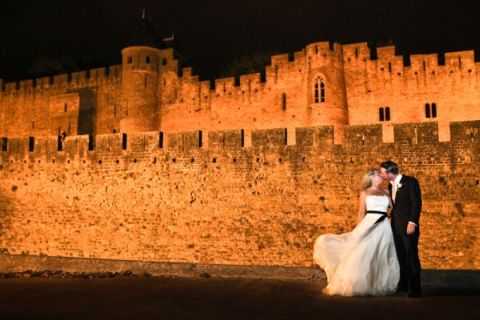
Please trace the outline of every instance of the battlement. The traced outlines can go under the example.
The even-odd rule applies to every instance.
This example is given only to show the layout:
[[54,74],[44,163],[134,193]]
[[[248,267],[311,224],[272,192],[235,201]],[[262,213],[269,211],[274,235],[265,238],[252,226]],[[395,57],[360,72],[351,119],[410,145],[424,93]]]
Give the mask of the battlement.
[[344,58],[347,68],[351,68],[355,69],[359,68],[359,64],[364,66],[369,71],[368,75],[375,78],[377,74],[388,72],[396,76],[417,76],[421,74],[428,75],[432,75],[444,73],[451,74],[456,72],[471,73],[480,69],[476,69],[475,52],[472,50],[456,51],[448,52],[444,54],[433,53],[421,54],[412,54],[406,57],[410,64],[406,64],[403,56],[396,55],[396,46],[387,46],[374,48],[376,55],[376,59],[372,59],[374,54],[365,42],[343,45]]
[[[60,142],[58,137],[31,137],[5,138],[0,140],[2,166],[21,161],[25,163],[69,163],[73,161],[93,161],[99,164],[120,159],[125,162],[134,158],[135,162],[149,159],[158,153],[189,154],[198,150],[209,150],[213,152],[224,149],[240,151],[241,149],[250,148],[265,150],[275,150],[286,148],[311,148],[325,151],[343,146],[334,144],[334,133],[336,129],[332,126],[292,128],[280,128],[256,130],[237,130],[176,132],[178,133],[150,132],[131,134],[121,133],[92,136],[85,135],[71,136]],[[455,145],[480,145],[480,121],[450,123],[451,140],[447,142],[439,141],[439,126],[436,122],[399,124],[387,127],[380,125],[364,125],[344,127],[345,135],[344,148],[368,151],[386,145],[396,144],[402,148],[413,148],[443,146],[450,144]],[[394,136],[390,142],[389,130]]]
[[105,82],[117,82],[121,80],[121,74],[122,70],[121,65],[115,65],[102,68],[95,68],[87,70],[63,74],[59,74],[50,76],[12,82],[5,82],[2,87],[0,84],[0,93],[7,94],[22,94],[20,93],[28,94],[35,90],[39,90],[56,89],[60,90],[91,86]]

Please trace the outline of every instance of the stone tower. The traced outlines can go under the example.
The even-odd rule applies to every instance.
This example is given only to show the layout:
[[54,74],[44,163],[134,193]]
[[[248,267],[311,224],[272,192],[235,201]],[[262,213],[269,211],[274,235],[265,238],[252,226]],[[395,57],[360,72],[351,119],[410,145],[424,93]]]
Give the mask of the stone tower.
[[141,21],[140,28],[130,45],[122,50],[122,117],[120,121],[120,131],[125,132],[137,132],[157,130],[158,123],[159,87],[158,83],[161,60],[161,51],[159,48],[159,43],[153,29],[144,12]]
[[123,132],[134,132],[151,131],[156,130],[157,122],[159,88],[158,84],[159,70],[160,50],[156,48],[145,46],[133,46],[122,49],[122,88],[123,116],[120,122],[120,130]]

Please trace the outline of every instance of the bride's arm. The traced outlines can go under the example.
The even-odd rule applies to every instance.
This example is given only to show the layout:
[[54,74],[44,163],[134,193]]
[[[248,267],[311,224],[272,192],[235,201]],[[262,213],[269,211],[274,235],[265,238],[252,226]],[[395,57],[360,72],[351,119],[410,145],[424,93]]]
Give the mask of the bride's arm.
[[358,213],[357,224],[359,224],[363,218],[365,214],[366,209],[365,202],[365,197],[366,195],[364,191],[363,190],[360,194],[359,201],[359,208]]
[[391,214],[393,206],[390,195],[390,192],[387,190],[385,190],[385,194],[387,195],[389,203],[389,205],[387,209],[387,215],[390,219],[391,218]]

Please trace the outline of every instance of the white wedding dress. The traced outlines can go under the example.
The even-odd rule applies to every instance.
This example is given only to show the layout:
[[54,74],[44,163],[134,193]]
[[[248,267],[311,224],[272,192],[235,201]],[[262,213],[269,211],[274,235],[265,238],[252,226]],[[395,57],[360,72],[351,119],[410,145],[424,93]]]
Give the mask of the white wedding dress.
[[[331,295],[354,296],[361,295],[387,295],[395,292],[400,276],[400,268],[394,243],[393,235],[389,219],[385,218],[380,222],[374,223],[384,215],[377,213],[369,212],[351,232],[340,234],[325,234],[318,237],[314,245],[313,259],[326,273],[328,284],[323,290],[324,294]],[[386,212],[389,204],[388,196],[378,195],[366,195],[366,211]]]

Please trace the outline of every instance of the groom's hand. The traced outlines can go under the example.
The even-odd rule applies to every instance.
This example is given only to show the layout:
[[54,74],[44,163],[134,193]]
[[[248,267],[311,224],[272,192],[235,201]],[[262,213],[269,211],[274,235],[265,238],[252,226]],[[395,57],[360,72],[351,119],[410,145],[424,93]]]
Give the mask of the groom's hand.
[[415,232],[415,228],[416,228],[415,224],[411,223],[408,223],[407,228],[407,235],[410,235],[414,233]]

